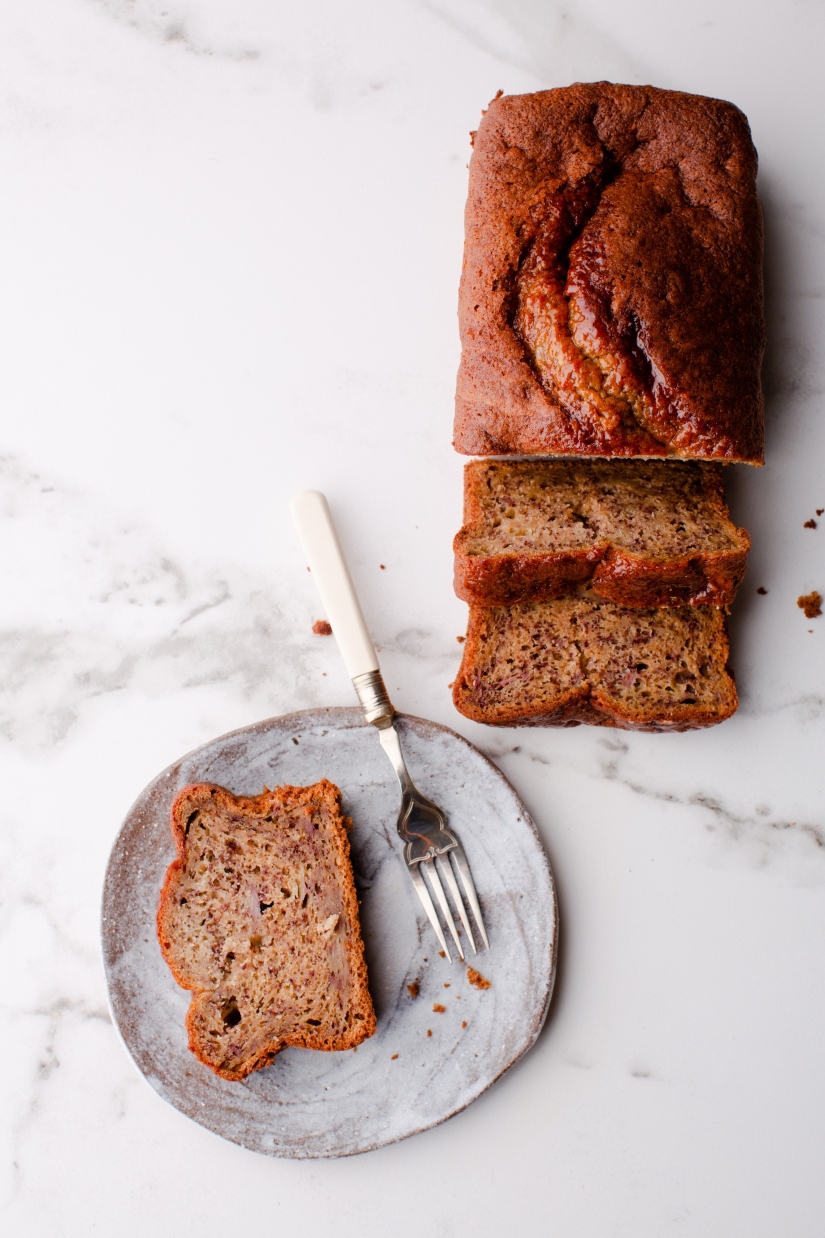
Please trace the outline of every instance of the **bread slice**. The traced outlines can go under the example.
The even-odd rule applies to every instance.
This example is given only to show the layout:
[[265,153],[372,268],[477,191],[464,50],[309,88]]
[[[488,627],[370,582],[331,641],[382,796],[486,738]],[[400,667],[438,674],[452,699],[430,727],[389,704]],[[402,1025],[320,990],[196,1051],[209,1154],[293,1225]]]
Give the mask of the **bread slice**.
[[465,601],[489,606],[560,597],[588,578],[598,596],[624,606],[639,607],[730,604],[744,575],[750,542],[747,532],[729,521],[719,465],[672,462],[565,460],[477,461],[465,466],[464,526],[454,540],[456,594]]
[[729,717],[737,708],[737,694],[728,663],[728,644],[724,613],[713,607],[630,609],[602,601],[591,594],[544,602],[492,608],[472,606],[462,664],[454,686],[454,705],[468,718],[492,725],[573,725],[585,723],[645,731],[681,731],[713,725]]
[[194,992],[187,1017],[189,1047],[198,1059],[226,1080],[239,1080],[270,1062],[281,1048],[289,1046],[331,1051],[353,1048],[375,1032],[376,1022],[369,991],[347,835],[350,820],[342,815],[340,791],[324,779],[308,788],[285,786],[254,797],[238,797],[214,784],[197,784],[181,790],[172,807],[172,829],[178,856],[167,871],[157,914],[157,929],[161,950],[178,984]]

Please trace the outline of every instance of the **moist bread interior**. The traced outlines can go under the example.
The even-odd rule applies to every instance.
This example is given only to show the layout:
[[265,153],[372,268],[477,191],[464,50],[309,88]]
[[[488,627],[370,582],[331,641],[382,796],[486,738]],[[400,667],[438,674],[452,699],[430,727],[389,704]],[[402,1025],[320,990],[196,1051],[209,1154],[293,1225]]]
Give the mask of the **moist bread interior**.
[[688,464],[635,461],[612,462],[550,461],[491,462],[476,466],[483,474],[482,521],[468,528],[461,551],[469,556],[581,549],[605,543],[646,558],[663,559],[704,551],[739,550],[741,540],[717,499],[716,469]]
[[713,607],[631,609],[596,600],[588,590],[578,596],[506,607],[472,607],[464,657],[453,695],[459,711],[477,720],[501,725],[566,723],[583,721],[648,730],[669,729],[682,730],[717,723],[733,713],[737,705],[735,687],[727,666],[728,645],[723,614]]
[[203,1062],[225,1078],[237,1079],[268,1063],[285,1044],[328,1051],[352,1047],[374,1032],[375,1020],[368,991],[346,830],[338,789],[324,780],[310,788],[285,787],[250,798],[237,798],[221,788],[202,783],[184,790],[173,807],[173,828],[180,858],[169,869],[158,914],[158,935],[164,955],[179,984],[195,991],[187,1020],[191,1048]]

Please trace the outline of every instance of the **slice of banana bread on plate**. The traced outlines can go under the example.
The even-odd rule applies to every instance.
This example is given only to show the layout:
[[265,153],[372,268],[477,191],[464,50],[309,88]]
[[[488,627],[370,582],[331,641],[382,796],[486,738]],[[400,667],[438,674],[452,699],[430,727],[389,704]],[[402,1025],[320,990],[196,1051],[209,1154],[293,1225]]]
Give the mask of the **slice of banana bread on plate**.
[[682,606],[688,604],[730,605],[743,578],[750,542],[747,532],[731,523],[725,501],[720,465],[646,461],[542,460],[475,460],[465,467],[464,526],[454,540],[456,594],[465,601],[490,606],[560,597],[588,578],[599,597],[630,607]]
[[351,821],[342,814],[340,791],[324,779],[310,787],[281,787],[254,797],[237,797],[213,783],[184,787],[172,806],[172,829],[178,856],[167,871],[157,914],[157,931],[162,953],[179,985],[194,992],[187,1016],[189,1047],[199,1060],[225,1079],[239,1080],[267,1064],[286,1045],[327,1051],[353,1048],[375,1032],[376,1021],[369,992],[347,833]]
[[644,731],[683,731],[712,725],[728,718],[737,708],[736,688],[728,663],[728,644],[724,612],[710,606],[634,609],[603,602],[588,591],[581,595],[504,607],[472,606],[462,664],[453,689],[455,706],[468,718],[492,725],[567,726],[586,723]]

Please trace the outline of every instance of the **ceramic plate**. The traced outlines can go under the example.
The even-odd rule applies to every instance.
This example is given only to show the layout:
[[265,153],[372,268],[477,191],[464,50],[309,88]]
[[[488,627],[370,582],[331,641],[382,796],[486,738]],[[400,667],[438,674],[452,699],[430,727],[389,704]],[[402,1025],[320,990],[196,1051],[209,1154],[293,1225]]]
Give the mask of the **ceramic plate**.
[[[471,986],[464,965],[443,959],[407,874],[394,828],[400,799],[396,779],[374,731],[357,708],[305,711],[272,719],[222,737],[194,751],[164,772],[144,791],[128,815],[112,850],[105,883],[102,918],[103,952],[113,1018],[139,1070],[164,1099],[209,1130],[257,1152],[292,1158],[344,1156],[373,1149],[435,1126],[471,1103],[534,1044],[545,1018],[553,986],[557,938],[556,898],[547,857],[526,810],[503,775],[469,743],[443,726],[401,715],[397,724],[412,777],[421,791],[443,807],[463,842],[480,897],[492,948],[470,961],[491,984],[485,991]],[[279,1052],[272,1065],[235,1084],[217,1077],[188,1051],[184,1020],[191,995],[176,985],[161,956],[155,934],[155,914],[163,876],[174,855],[169,819],[172,801],[182,786],[199,781],[215,782],[242,796],[259,794],[264,786],[312,784],[325,776],[341,788],[345,810],[355,822],[349,835],[378,1032],[354,1051],[328,1053],[289,1048]]]

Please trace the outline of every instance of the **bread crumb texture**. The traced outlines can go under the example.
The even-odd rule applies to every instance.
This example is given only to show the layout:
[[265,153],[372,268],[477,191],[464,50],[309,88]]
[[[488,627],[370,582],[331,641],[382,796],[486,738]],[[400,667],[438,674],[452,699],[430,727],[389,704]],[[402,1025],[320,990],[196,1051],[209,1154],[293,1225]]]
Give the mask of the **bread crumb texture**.
[[477,971],[471,967],[467,967],[467,977],[470,984],[481,990],[485,990],[491,988],[491,982],[485,978]]
[[239,1080],[267,1064],[286,1045],[328,1051],[354,1048],[375,1032],[376,1022],[369,991],[347,835],[351,821],[342,814],[340,790],[325,779],[307,788],[283,786],[254,797],[237,797],[215,784],[196,784],[181,791],[172,807],[172,829],[178,856],[167,871],[157,914],[157,932],[162,953],[178,984],[193,994],[186,1020],[190,1049],[200,1061],[227,1080]]
[[648,731],[687,730],[719,723],[736,711],[738,700],[728,661],[728,643],[724,612],[709,606],[633,609],[604,602],[586,590],[578,596],[508,607],[471,607],[467,642],[453,697],[458,710],[469,718],[492,725],[574,725],[585,723]]
[[332,634],[332,626],[325,620],[318,620],[313,623],[312,630],[314,634],[327,636]]
[[721,467],[713,464],[643,461],[543,460],[508,461],[477,460],[464,467],[464,526],[454,540],[456,593],[463,600],[489,606],[561,597],[586,580],[601,598],[628,606],[730,605],[744,576],[750,543],[747,532],[731,523],[724,497]]

